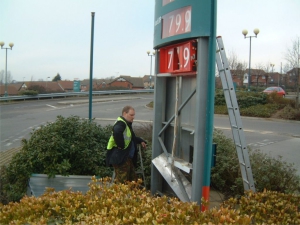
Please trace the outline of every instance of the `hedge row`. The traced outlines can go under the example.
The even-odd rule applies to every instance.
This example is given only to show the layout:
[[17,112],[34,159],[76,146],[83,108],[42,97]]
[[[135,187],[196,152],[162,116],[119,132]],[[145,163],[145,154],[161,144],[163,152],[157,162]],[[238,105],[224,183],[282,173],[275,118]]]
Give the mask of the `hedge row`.
[[224,203],[219,209],[215,208],[202,212],[199,206],[194,203],[182,202],[175,198],[164,197],[153,197],[148,191],[140,188],[141,181],[124,184],[111,184],[109,179],[104,179],[98,180],[93,177],[90,189],[85,195],[79,192],[66,191],[56,192],[51,188],[42,196],[37,198],[33,197],[25,197],[18,203],[11,203],[7,205],[0,205],[0,224],[112,224],[217,224],[300,224],[300,218],[299,208],[300,200],[300,195],[290,195],[266,191],[254,194],[248,191],[241,199],[231,199]]

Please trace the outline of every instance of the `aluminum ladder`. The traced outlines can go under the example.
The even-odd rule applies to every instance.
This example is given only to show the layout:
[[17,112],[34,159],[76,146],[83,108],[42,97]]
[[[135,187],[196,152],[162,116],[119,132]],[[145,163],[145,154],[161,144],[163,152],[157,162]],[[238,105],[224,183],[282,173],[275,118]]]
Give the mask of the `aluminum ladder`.
[[251,166],[244,133],[242,126],[242,122],[234,88],[231,73],[228,65],[228,61],[226,55],[221,35],[217,37],[216,56],[216,61],[218,69],[222,84],[230,121],[232,133],[239,161],[244,188],[245,191],[251,190],[255,193],[255,188]]

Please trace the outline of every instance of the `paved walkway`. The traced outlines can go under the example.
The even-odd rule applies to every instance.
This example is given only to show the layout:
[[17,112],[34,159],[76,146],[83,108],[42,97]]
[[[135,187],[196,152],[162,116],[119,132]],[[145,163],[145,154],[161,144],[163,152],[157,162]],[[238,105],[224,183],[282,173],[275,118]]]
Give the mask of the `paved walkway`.
[[21,149],[21,147],[16,147],[18,148],[13,148],[6,151],[0,151],[0,167],[4,165],[7,165],[11,160],[15,153],[19,152]]

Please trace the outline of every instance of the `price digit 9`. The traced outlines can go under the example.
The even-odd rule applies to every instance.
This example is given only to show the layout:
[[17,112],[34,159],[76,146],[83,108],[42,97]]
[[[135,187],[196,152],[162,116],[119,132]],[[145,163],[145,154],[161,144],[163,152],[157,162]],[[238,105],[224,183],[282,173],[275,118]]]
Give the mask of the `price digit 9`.
[[187,32],[191,30],[191,11],[190,9],[186,11],[185,14],[185,32]]
[[178,14],[176,16],[176,20],[175,18],[176,22],[175,20],[176,24],[176,33],[177,33],[181,25],[181,16],[182,15]]
[[189,63],[190,56],[190,52],[188,47],[185,47],[183,52],[184,64],[184,68],[186,68]]

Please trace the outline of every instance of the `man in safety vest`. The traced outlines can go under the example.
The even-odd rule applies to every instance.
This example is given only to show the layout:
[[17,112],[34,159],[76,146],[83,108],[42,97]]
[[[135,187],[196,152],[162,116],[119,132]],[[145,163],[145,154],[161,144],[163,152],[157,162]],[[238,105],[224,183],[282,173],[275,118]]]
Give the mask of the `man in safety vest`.
[[146,141],[139,137],[136,137],[134,131],[133,133],[132,125],[135,115],[135,111],[133,107],[129,106],[125,106],[122,111],[122,116],[118,117],[113,127],[112,134],[108,142],[107,149],[107,155],[106,160],[108,165],[113,165],[115,172],[115,181],[121,183],[128,181],[136,180],[136,173],[135,168],[137,161],[137,144],[141,144],[144,149],[146,146]]

